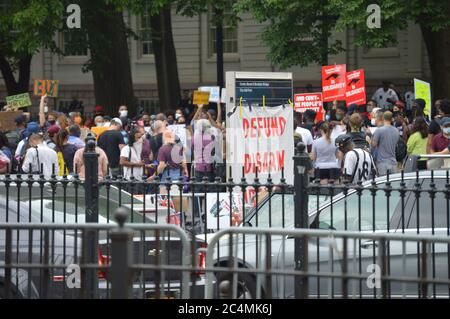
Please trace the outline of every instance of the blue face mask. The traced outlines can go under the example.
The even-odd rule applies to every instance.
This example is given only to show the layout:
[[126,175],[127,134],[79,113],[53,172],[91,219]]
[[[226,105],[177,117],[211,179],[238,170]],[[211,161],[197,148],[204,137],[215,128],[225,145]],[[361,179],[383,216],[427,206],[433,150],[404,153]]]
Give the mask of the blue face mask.
[[342,116],[338,114],[336,114],[336,118],[339,122],[342,118]]
[[450,135],[450,127],[447,127],[443,128],[443,133],[446,135]]
[[325,117],[326,122],[327,121],[330,121],[330,116],[328,113]]

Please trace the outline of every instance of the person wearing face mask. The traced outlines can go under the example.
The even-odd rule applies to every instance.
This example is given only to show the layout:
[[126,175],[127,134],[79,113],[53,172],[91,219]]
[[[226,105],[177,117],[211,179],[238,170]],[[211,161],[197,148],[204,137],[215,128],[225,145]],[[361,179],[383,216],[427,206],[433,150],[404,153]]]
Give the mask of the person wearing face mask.
[[101,134],[105,132],[105,131],[109,128],[104,126],[104,120],[103,116],[96,116],[94,120],[95,126],[90,129],[92,133],[94,133],[96,137],[97,141],[98,140]]
[[347,108],[343,105],[338,105],[335,110],[334,121],[332,117],[332,119],[330,123],[330,127],[332,128],[331,139],[335,139],[339,136],[346,133],[346,126],[344,123],[344,116],[345,118],[347,112]]
[[180,118],[183,117],[184,117],[183,111],[181,109],[177,109],[175,113],[175,121],[179,124],[180,124],[179,121]]
[[[434,154],[448,154],[448,149],[450,146],[450,117],[445,117],[441,119],[440,118],[439,122],[441,129],[441,131],[433,137],[431,144],[429,146],[429,153]],[[436,159],[429,159],[427,162],[427,168],[428,170],[448,168],[449,164],[449,159],[434,158]]]
[[430,146],[430,152],[431,154],[441,152],[447,148],[450,144],[450,117],[444,117],[440,122],[441,130],[440,134],[439,132],[436,136],[435,135]]
[[142,124],[147,134],[150,134],[151,130],[151,118],[149,114],[145,112],[144,112],[141,117]]
[[144,175],[144,169],[145,163],[142,158],[142,151],[145,135],[145,131],[143,127],[139,126],[136,126],[131,129],[129,139],[128,145],[123,147],[120,153],[120,164],[123,168],[123,177],[128,180],[129,180],[133,177],[138,180],[142,180]]
[[126,118],[124,117],[128,118],[128,111],[127,106],[123,105],[119,107],[119,118]]

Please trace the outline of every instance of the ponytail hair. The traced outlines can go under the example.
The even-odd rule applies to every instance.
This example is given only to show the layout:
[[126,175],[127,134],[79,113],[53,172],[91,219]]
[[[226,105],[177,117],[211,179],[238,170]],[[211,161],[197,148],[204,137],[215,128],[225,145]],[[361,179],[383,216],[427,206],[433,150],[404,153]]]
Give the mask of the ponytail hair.
[[63,145],[64,145],[64,141],[68,138],[69,134],[67,130],[65,129],[61,129],[59,133],[56,135],[56,139],[55,143],[57,148],[57,150],[62,151]]
[[321,131],[325,134],[325,138],[330,144],[331,142],[331,129],[328,123],[324,122],[320,127],[320,131]]

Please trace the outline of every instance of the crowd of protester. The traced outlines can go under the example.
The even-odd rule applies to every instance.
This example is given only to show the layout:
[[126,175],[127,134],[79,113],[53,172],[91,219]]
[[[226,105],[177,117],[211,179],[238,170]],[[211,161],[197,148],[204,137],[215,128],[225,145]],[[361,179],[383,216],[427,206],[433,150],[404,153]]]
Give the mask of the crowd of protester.
[[316,121],[316,113],[312,110],[307,110],[303,113],[295,113],[295,141],[301,141],[306,144],[310,157],[313,162],[314,170],[311,174],[323,184],[333,181],[338,182],[345,180],[351,183],[368,180],[374,177],[399,172],[404,169],[408,161],[414,157],[417,161],[415,167],[419,170],[448,168],[448,160],[441,158],[429,159],[418,155],[431,154],[450,154],[450,101],[446,99],[437,100],[429,109],[431,117],[427,115],[427,107],[424,99],[414,99],[414,94],[408,90],[404,95],[400,95],[391,83],[384,82],[382,87],[376,90],[371,99],[364,105],[346,105],[336,101],[327,106],[323,121]]
[[[95,150],[98,155],[98,177],[123,178],[127,180],[179,180],[214,181],[218,178],[225,180],[225,123],[222,117],[224,106],[220,104],[193,106],[186,95],[176,110],[164,113],[150,114],[143,112],[133,117],[129,116],[127,105],[119,106],[116,114],[106,114],[101,106],[96,106],[93,115],[87,118],[80,109],[45,112],[47,96],[42,96],[37,118],[21,115],[15,119],[16,129],[0,133],[0,173],[15,173],[42,174],[46,176],[78,175],[81,179],[85,178],[84,154],[86,142],[90,139],[97,141]],[[402,170],[408,156],[435,153],[450,154],[450,101],[446,99],[437,100],[431,108],[432,118],[426,115],[426,105],[424,100],[415,98],[410,90],[401,96],[392,84],[385,82],[365,105],[349,105],[336,101],[326,106],[322,122],[317,120],[318,116],[313,110],[307,110],[303,113],[294,113],[294,142],[303,141],[314,167],[311,173],[323,184],[345,180],[355,183]],[[435,169],[443,166],[442,160],[421,158],[417,163],[418,169]],[[186,139],[190,141],[187,148]]]

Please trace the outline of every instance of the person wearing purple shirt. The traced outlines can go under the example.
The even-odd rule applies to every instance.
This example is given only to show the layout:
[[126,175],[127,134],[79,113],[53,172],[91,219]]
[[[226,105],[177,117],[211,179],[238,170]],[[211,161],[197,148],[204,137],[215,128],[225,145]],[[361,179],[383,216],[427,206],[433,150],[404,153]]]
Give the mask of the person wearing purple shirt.
[[[202,182],[206,176],[208,181],[214,181],[214,173],[213,169],[214,159],[214,148],[215,144],[214,137],[211,131],[211,123],[205,119],[201,119],[196,121],[195,129],[193,138],[194,160],[194,164],[195,178],[197,182]],[[203,190],[197,190],[201,192]]]
[[[161,176],[161,182],[165,182],[169,177],[173,181],[177,181],[181,175],[182,172],[184,176],[188,176],[186,161],[184,159],[183,147],[180,145],[175,143],[175,136],[170,130],[166,130],[163,134],[164,145],[159,149],[158,153],[157,162],[158,160],[157,174]],[[167,193],[167,187],[160,185],[160,194]]]

